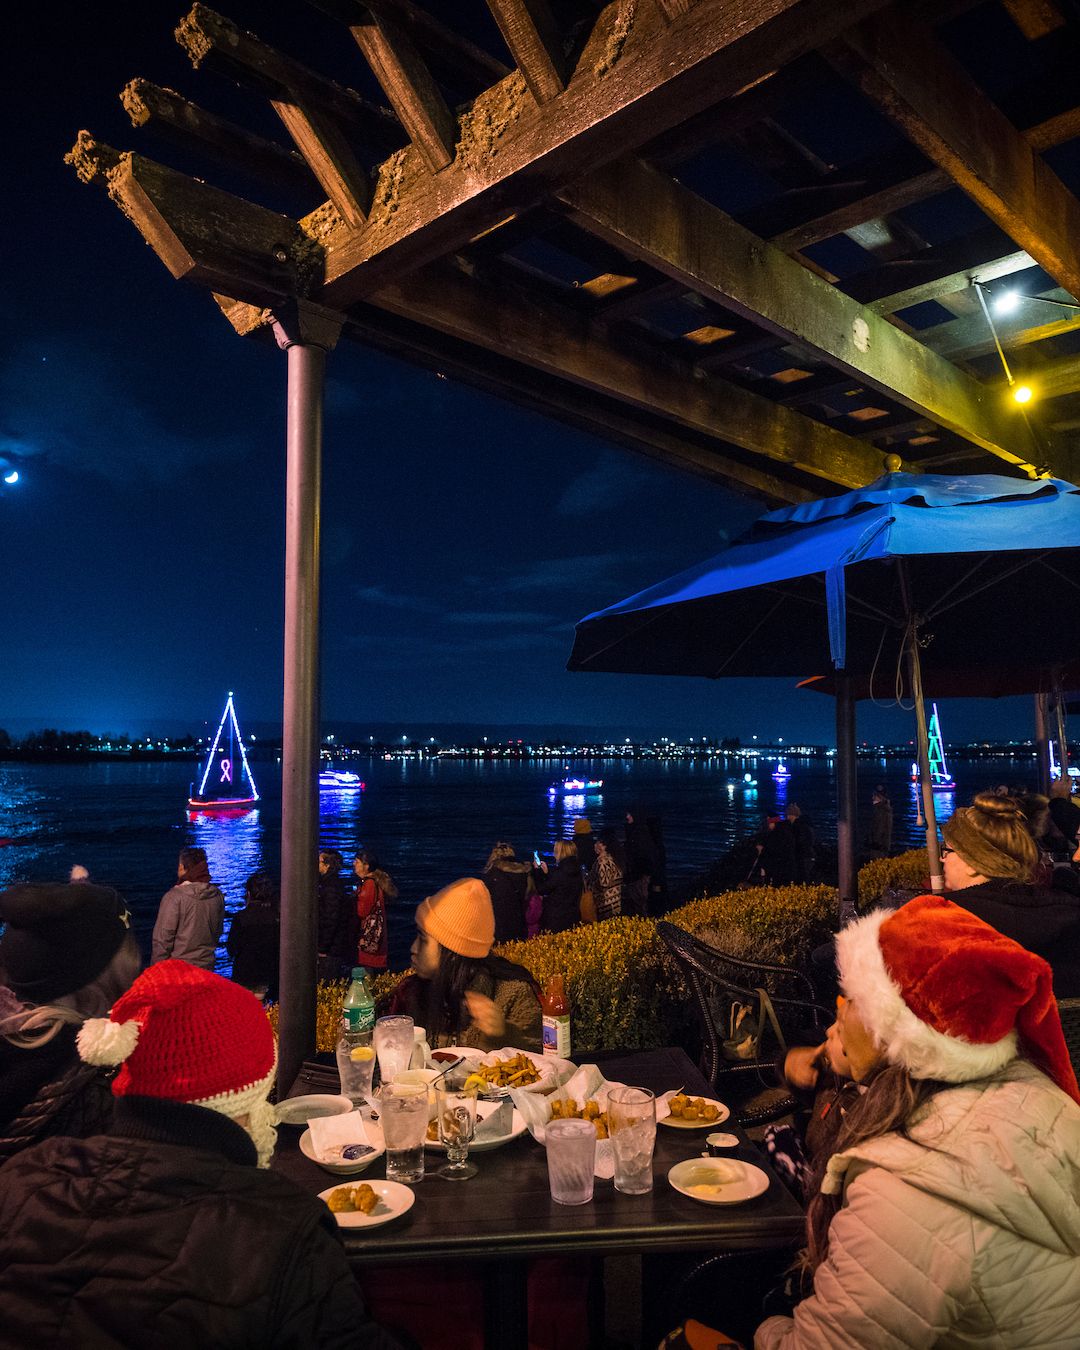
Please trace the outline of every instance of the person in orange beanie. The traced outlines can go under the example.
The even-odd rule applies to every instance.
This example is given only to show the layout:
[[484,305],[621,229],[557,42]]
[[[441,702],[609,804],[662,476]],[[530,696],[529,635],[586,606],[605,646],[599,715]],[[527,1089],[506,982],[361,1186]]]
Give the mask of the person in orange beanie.
[[539,1052],[542,1047],[542,1020],[538,988],[527,970],[492,953],[495,930],[494,912],[488,887],[478,878],[461,878],[424,900],[416,911],[417,935],[411,950],[412,973],[396,990],[392,1011],[407,1014],[426,1029],[432,1046],[459,1045],[487,1050],[510,1047]]

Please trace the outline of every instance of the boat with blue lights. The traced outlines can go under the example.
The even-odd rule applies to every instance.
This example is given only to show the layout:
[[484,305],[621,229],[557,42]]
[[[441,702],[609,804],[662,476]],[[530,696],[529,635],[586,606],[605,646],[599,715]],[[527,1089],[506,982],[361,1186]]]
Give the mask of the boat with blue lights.
[[791,776],[791,772],[782,759],[778,763],[776,768],[771,775],[775,781],[787,781]]
[[579,794],[598,791],[603,787],[603,780],[568,778],[559,783],[551,785],[548,789],[548,795],[567,794]]
[[230,690],[218,728],[211,745],[197,791],[192,783],[187,805],[191,812],[226,814],[249,811],[259,802],[259,795],[250,769],[236,715],[233,694]]
[[325,768],[320,771],[319,778],[319,792],[358,792],[365,790],[365,784],[355,772]]
[[[928,729],[928,755],[932,790],[936,792],[955,792],[956,784],[947,767],[937,708],[934,702]],[[912,783],[917,785],[921,779],[917,761],[912,763],[911,770]]]

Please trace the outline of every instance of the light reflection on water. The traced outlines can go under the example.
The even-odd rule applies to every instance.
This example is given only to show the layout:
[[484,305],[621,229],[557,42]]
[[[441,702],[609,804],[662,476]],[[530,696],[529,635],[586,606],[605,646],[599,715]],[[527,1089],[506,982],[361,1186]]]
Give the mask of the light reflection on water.
[[[626,808],[638,801],[661,812],[675,892],[738,840],[757,829],[766,810],[797,801],[823,840],[834,842],[835,785],[832,761],[787,759],[791,780],[773,781],[773,765],[732,757],[706,764],[681,761],[533,762],[464,760],[364,761],[360,769],[367,791],[323,794],[320,843],[341,850],[348,866],[358,847],[372,848],[398,885],[402,897],[389,913],[393,963],[405,965],[414,905],[454,877],[479,873],[495,840],[508,839],[523,859],[571,834],[575,817],[586,815],[596,831],[606,825],[622,829]],[[160,897],[174,881],[177,854],[187,843],[206,847],[212,877],[223,889],[229,914],[242,906],[245,879],[261,866],[277,874],[280,856],[280,790],[278,765],[261,761],[253,769],[264,795],[257,810],[235,817],[186,817],[185,806],[193,763],[116,763],[48,764],[0,763],[0,835],[15,841],[0,848],[0,886],[21,879],[64,879],[73,863],[87,865],[94,879],[117,886],[131,905],[140,939],[146,948]],[[893,799],[896,848],[919,844],[918,805],[904,762],[861,761],[859,806],[868,812],[871,785],[884,780]],[[935,794],[943,818],[986,784],[1034,779],[1034,761],[988,761],[956,766],[961,788],[954,794]],[[591,775],[605,780],[601,790],[584,794],[548,794],[548,787],[566,777]],[[749,771],[757,786],[743,784]]]

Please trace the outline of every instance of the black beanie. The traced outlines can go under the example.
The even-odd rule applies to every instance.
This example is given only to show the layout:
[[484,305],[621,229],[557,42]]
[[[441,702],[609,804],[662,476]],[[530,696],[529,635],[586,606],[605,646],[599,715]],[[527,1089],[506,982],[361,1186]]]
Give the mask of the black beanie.
[[77,991],[96,979],[108,966],[130,929],[130,918],[123,900],[114,889],[85,883],[71,884],[20,884],[0,893],[0,922],[6,926],[0,941],[0,976],[20,999],[40,1005]]

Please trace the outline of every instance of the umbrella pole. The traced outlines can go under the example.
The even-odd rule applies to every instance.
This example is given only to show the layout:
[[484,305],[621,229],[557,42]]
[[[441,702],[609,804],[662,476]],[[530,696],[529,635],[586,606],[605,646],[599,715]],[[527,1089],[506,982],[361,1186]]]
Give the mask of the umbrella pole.
[[1038,792],[1043,795],[1048,795],[1050,786],[1049,725],[1049,699],[1045,691],[1034,695],[1035,713],[1035,733],[1037,757],[1037,778]]
[[945,888],[937,829],[936,807],[934,801],[929,758],[929,741],[918,644],[917,621],[912,617],[908,632],[908,654],[917,725],[917,743],[921,794],[925,821],[931,888],[933,894],[942,894]]
[[857,899],[856,842],[857,778],[855,703],[852,693],[850,678],[844,671],[837,671],[836,676],[837,794],[838,798],[837,827],[838,869],[840,916],[842,921],[854,912]]
[[1057,755],[1060,775],[1068,781],[1068,748],[1065,712],[1065,700],[1061,680],[1060,672],[1054,671],[1053,692],[1055,719],[1055,739],[1057,743]]

